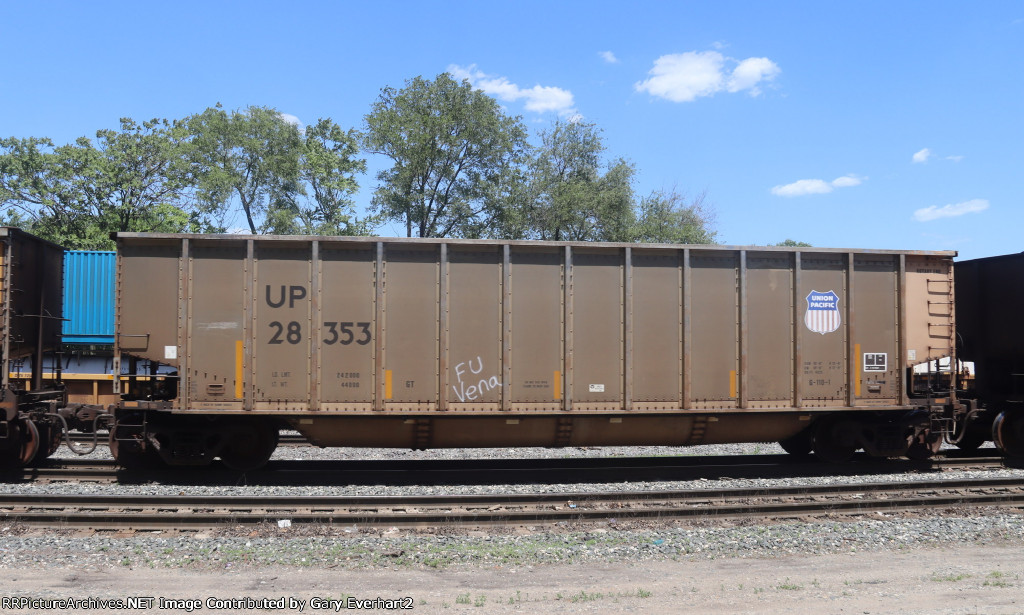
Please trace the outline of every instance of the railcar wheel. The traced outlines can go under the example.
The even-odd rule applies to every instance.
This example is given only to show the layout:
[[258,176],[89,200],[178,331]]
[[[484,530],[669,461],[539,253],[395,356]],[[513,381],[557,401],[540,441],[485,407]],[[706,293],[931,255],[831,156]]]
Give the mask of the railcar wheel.
[[953,444],[963,451],[968,452],[973,452],[978,450],[991,436],[988,429],[984,428],[981,421],[979,421],[972,411],[966,416],[955,421],[953,425],[953,432],[950,437]]
[[0,467],[10,468],[28,466],[35,458],[40,449],[40,433],[33,420],[27,419],[11,421],[8,425],[9,433],[7,446],[0,454]]
[[803,457],[809,455],[813,449],[813,433],[809,428],[804,430],[789,438],[779,441],[780,446],[789,454],[798,457]]
[[826,417],[818,421],[814,431],[812,444],[814,453],[820,460],[830,463],[841,463],[849,461],[855,455],[857,447],[855,430],[857,426],[855,422],[836,418]]
[[[108,442],[110,451],[116,462],[126,470],[141,470],[157,465],[159,457],[148,449],[148,447],[144,448],[141,434],[131,434],[133,439],[118,439],[118,426],[114,425],[110,431]],[[125,434],[119,434],[124,438]]]
[[929,432],[921,435],[919,439],[910,443],[905,454],[906,457],[912,460],[922,461],[930,458],[939,452],[942,442],[941,436]]
[[973,452],[978,450],[987,440],[985,434],[980,432],[968,432],[957,442],[955,444],[959,449],[968,452]]
[[239,471],[249,471],[257,469],[265,465],[277,447],[279,438],[278,430],[263,422],[250,421],[233,424],[227,431],[227,441],[224,448],[220,453],[221,460],[225,466],[232,470]]
[[21,447],[21,429],[18,421],[10,421],[8,424],[8,437],[0,443],[0,470],[12,469],[18,467]]
[[40,447],[33,462],[39,463],[53,455],[59,448],[63,439],[63,434],[61,428],[49,423],[45,423],[37,425],[40,437]]
[[1002,454],[1012,457],[1024,457],[1024,412],[1011,413],[1004,411],[998,415],[993,423],[992,431],[993,441]]

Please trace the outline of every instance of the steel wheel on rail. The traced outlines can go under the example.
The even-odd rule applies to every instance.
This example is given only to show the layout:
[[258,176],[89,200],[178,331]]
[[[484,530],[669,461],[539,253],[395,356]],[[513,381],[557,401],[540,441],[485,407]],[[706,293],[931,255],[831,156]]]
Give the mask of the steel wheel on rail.
[[808,456],[813,450],[813,429],[807,428],[788,438],[779,441],[780,446],[789,454],[798,457]]
[[1001,453],[1011,457],[1024,457],[1024,412],[1019,411],[1015,412],[1003,411],[994,420],[992,428],[992,439]]
[[927,460],[939,452],[942,444],[942,439],[940,435],[929,432],[921,434],[917,439],[909,443],[905,456],[909,459],[919,461]]
[[277,447],[279,436],[278,430],[264,421],[249,420],[232,423],[226,431],[227,442],[220,453],[220,457],[224,465],[230,469],[237,471],[249,471],[257,469],[265,465]]
[[8,434],[7,438],[0,440],[0,470],[6,470],[18,467],[20,454],[21,429],[17,421],[12,420],[7,423]]
[[985,425],[976,408],[953,421],[953,432],[947,440],[963,451],[972,453],[976,451],[987,441],[991,438],[990,427]]
[[967,452],[974,452],[981,448],[981,447],[987,440],[986,436],[982,433],[967,433],[958,441],[954,444],[961,450]]
[[30,419],[26,419],[23,423],[21,459],[21,464],[24,466],[30,465],[37,455],[41,447],[41,442],[40,433],[34,421]]
[[40,449],[40,434],[34,422],[29,419],[16,419],[8,423],[9,432],[6,444],[0,452],[0,468],[9,468],[22,467],[30,464],[35,458]]
[[856,433],[857,423],[837,416],[828,416],[818,420],[815,424],[813,435],[813,452],[820,460],[830,463],[841,463],[849,461],[857,451]]
[[33,462],[39,463],[50,457],[58,450],[63,439],[63,434],[60,427],[51,423],[41,423],[37,425],[40,438],[40,447]]
[[141,433],[128,433],[116,423],[110,430],[108,441],[110,452],[119,465],[128,470],[139,470],[158,465],[159,456],[148,448]]

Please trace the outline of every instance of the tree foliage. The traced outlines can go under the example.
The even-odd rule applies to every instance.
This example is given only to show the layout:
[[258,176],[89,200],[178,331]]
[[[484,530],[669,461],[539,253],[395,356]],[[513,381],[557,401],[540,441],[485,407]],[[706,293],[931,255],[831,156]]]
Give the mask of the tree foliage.
[[[219,104],[180,120],[154,119],[140,123],[124,117],[118,129],[102,130],[62,146],[40,137],[0,139],[0,224],[16,225],[70,248],[109,248],[111,232],[222,232],[237,228],[240,214],[249,233],[332,235],[371,234],[385,219],[403,222],[407,236],[677,243],[713,243],[713,213],[702,193],[691,201],[675,190],[659,190],[640,198],[633,191],[637,170],[627,158],[607,157],[600,127],[578,119],[555,121],[530,147],[522,119],[505,114],[493,98],[444,72],[431,81],[417,76],[400,89],[385,87],[364,118],[366,133],[343,129],[327,117],[303,128],[271,107],[253,106],[229,112]],[[391,166],[379,173],[369,218],[356,216],[357,177],[366,172],[366,161],[359,157],[361,147],[391,159]]]
[[376,223],[374,217],[358,219],[355,214],[355,206],[352,195],[358,191],[357,174],[366,171],[366,160],[358,158],[358,135],[354,129],[344,131],[330,119],[320,118],[316,124],[305,127],[299,149],[293,153],[298,156],[298,177],[282,184],[281,189],[274,192],[260,230],[268,233],[306,235],[370,235]]
[[367,150],[390,157],[394,165],[378,174],[380,182],[373,199],[373,206],[386,219],[405,222],[407,236],[430,237],[482,237],[492,225],[493,219],[500,217],[500,197],[510,191],[510,177],[522,156],[526,141],[526,131],[520,119],[504,114],[494,99],[474,88],[466,81],[458,82],[445,72],[430,81],[419,77],[407,81],[403,89],[385,87],[365,118]]
[[298,127],[285,121],[277,111],[263,106],[229,113],[218,105],[180,121],[153,119],[140,124],[123,117],[119,130],[99,130],[93,140],[83,137],[70,144],[57,146],[48,138],[0,138],[0,202],[6,207],[0,223],[19,226],[69,248],[111,248],[110,232],[224,232],[237,209],[243,213],[250,232],[310,234],[367,234],[373,231],[374,220],[357,220],[352,196],[358,189],[356,175],[365,172],[365,161],[358,158],[358,136],[354,130],[344,131],[329,119],[321,119],[301,132]]
[[596,124],[579,121],[557,121],[550,130],[540,133],[541,144],[533,157],[531,179],[535,195],[529,215],[532,237],[548,240],[589,241],[630,241],[629,234],[634,222],[632,182],[635,174],[634,166],[624,159],[613,160],[602,172],[602,154],[605,148]]
[[190,181],[189,172],[181,154],[186,134],[181,124],[155,119],[140,123],[122,117],[119,130],[99,130],[95,142],[83,137],[71,144],[56,146],[47,138],[0,139],[0,198],[8,208],[6,223],[16,223],[52,241],[74,248],[110,248],[109,232],[133,231],[179,232],[195,226],[196,222],[183,207]]
[[309,204],[299,212],[303,232],[321,235],[367,235],[372,232],[375,220],[357,220],[355,216],[355,205],[352,197],[359,189],[355,176],[366,172],[366,160],[357,158],[359,135],[353,128],[345,131],[329,119],[320,119],[316,124],[306,128],[302,163],[299,171],[309,193]]
[[706,204],[706,193],[701,193],[689,203],[684,195],[673,189],[655,191],[640,201],[638,215],[632,234],[632,241],[644,243],[695,244],[714,243],[716,234],[712,229],[714,222],[714,214]]
[[715,234],[712,228],[714,217],[702,194],[690,203],[676,190],[658,190],[638,200],[632,188],[636,171],[632,163],[622,157],[602,164],[604,147],[600,129],[594,124],[580,121],[557,121],[551,129],[541,133],[541,145],[535,150],[530,169],[529,198],[519,200],[524,213],[509,218],[522,221],[518,230],[522,230],[522,237],[550,240],[674,243],[713,243]]
[[261,224],[256,223],[275,206],[279,207],[288,202],[289,192],[296,191],[299,183],[299,153],[302,141],[298,127],[284,120],[278,112],[270,108],[253,106],[243,111],[227,111],[219,104],[186,119],[192,138],[190,144],[190,160],[197,176],[197,195],[201,212],[219,221],[222,227],[230,222],[231,205],[237,200],[251,234],[266,230],[276,217],[270,216]]

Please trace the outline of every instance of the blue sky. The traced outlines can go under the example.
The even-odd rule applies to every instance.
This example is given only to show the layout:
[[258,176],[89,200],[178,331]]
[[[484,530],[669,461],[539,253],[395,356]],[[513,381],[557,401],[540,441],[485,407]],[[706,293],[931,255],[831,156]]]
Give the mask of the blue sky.
[[[5,61],[0,77],[0,136],[48,136],[59,144],[117,125],[118,118],[180,118],[220,102],[226,107],[271,106],[308,124],[323,116],[357,129],[383,86],[401,87],[406,79],[453,71],[495,97],[509,113],[521,115],[533,134],[559,119],[577,115],[602,127],[609,157],[626,157],[637,165],[637,193],[672,187],[691,195],[705,191],[716,212],[719,242],[738,245],[775,243],[790,238],[828,247],[958,250],[964,259],[1024,251],[1024,2],[349,2],[39,2],[0,2],[0,43]],[[373,172],[361,177],[360,205],[367,206],[376,182]],[[401,234],[394,224],[381,233]]]

